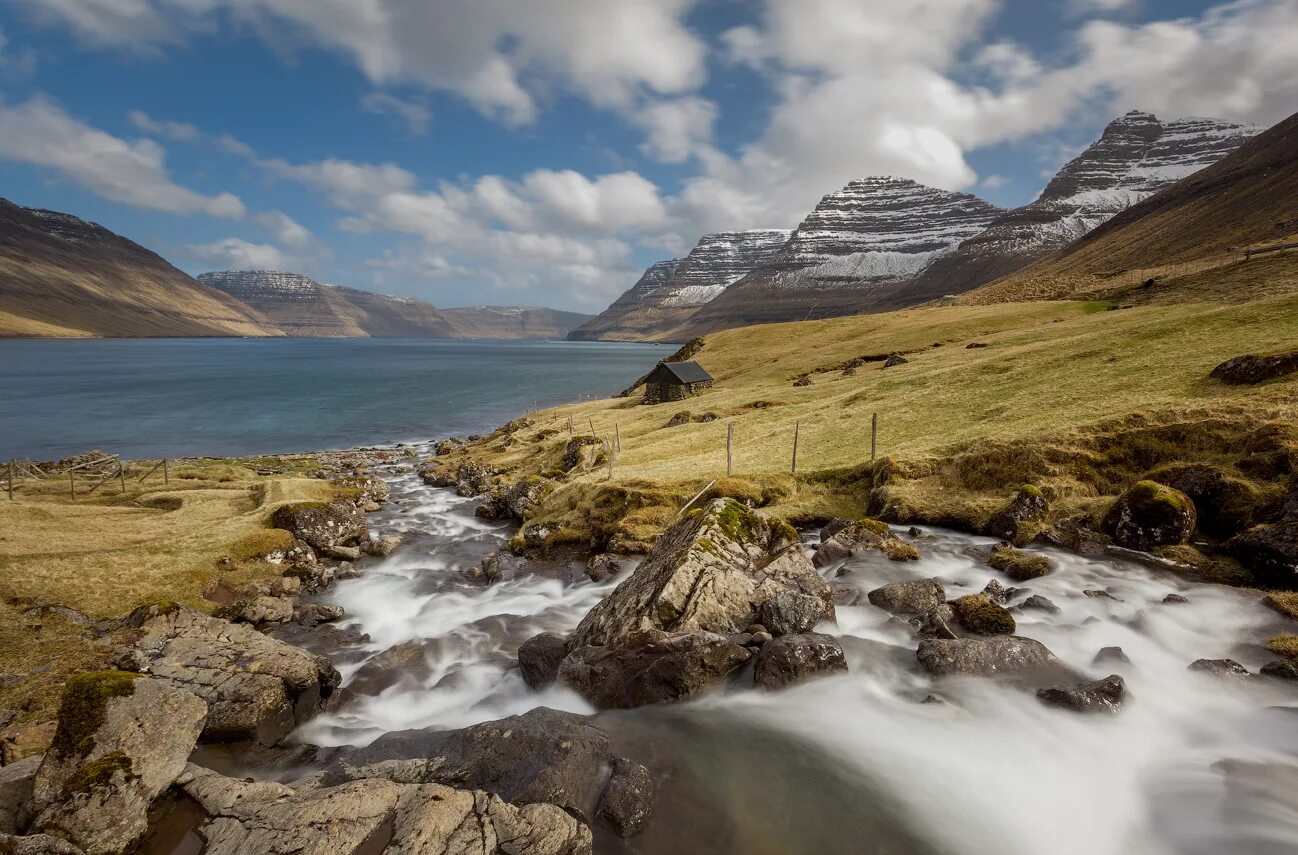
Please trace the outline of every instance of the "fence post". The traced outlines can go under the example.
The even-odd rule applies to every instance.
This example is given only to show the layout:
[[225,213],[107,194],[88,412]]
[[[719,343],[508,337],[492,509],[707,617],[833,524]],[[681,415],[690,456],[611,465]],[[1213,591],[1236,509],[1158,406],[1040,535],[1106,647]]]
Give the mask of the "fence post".
[[798,449],[800,430],[800,420],[795,423],[795,433],[793,443],[791,473],[796,475]]
[[592,436],[598,436],[593,425],[593,417],[588,417],[588,423],[590,427]]
[[614,467],[616,456],[616,449],[612,441],[604,441],[604,445],[607,450],[607,456],[608,480],[612,481]]
[[573,423],[573,419],[571,415],[569,415],[567,421],[568,419],[568,424],[570,435],[574,435],[575,431]]
[[871,459],[872,463],[876,459],[877,445],[878,414],[873,412],[871,422]]
[[164,484],[169,483],[168,468],[167,458],[164,458],[162,466],[164,475]]
[[74,478],[74,474],[70,469],[68,473],[72,501],[76,501],[75,483]]
[[10,501],[13,501],[13,497],[15,473],[15,467],[14,460],[12,457],[9,462],[8,469],[9,473],[8,494]]
[[616,450],[620,451],[620,430],[619,426],[617,422],[615,422],[615,444]]
[[125,494],[126,491],[124,479],[124,467],[123,463],[119,458],[119,470],[118,474],[121,493]]
[[729,422],[727,433],[727,476],[733,475],[733,422]]

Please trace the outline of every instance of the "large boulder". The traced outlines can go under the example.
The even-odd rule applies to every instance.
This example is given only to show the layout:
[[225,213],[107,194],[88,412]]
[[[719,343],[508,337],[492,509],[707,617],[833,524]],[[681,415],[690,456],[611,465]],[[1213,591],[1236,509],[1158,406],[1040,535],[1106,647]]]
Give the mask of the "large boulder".
[[368,537],[368,527],[364,515],[352,501],[335,501],[327,503],[309,503],[283,506],[275,511],[272,518],[274,526],[287,530],[316,550],[324,550],[334,547],[355,545]]
[[253,739],[271,745],[315,713],[340,682],[340,676],[327,659],[266,636],[245,624],[235,624],[182,607],[163,612],[143,624],[138,641],[119,658],[120,668],[151,675],[196,694],[208,703],[210,710],[202,736],[205,741],[229,741]]
[[960,674],[978,676],[1010,675],[1057,668],[1060,662],[1044,645],[1032,639],[1016,636],[996,636],[987,638],[929,639],[921,641],[916,655],[922,667],[935,676]]
[[523,521],[527,520],[544,499],[549,490],[549,483],[537,476],[530,476],[507,486],[499,486],[492,488],[483,504],[475,509],[475,516],[488,519],[507,519],[511,518]]
[[1229,385],[1250,385],[1290,374],[1298,371],[1298,351],[1293,353],[1266,355],[1243,355],[1226,360],[1212,369],[1209,376]]
[[1150,475],[1149,479],[1170,487],[1187,495],[1195,505],[1199,530],[1215,538],[1228,538],[1244,530],[1252,523],[1255,511],[1263,503],[1259,491],[1248,482],[1217,467],[1205,464],[1181,464],[1161,468]]
[[871,604],[893,614],[902,615],[921,614],[945,602],[945,591],[941,583],[934,579],[918,579],[890,583],[869,592],[868,599]]
[[918,549],[897,537],[886,524],[872,519],[862,519],[836,531],[828,540],[823,540],[813,556],[813,562],[815,567],[826,567],[873,548],[882,552],[889,558],[896,561],[917,560],[919,556]]
[[371,853],[446,855],[587,855],[593,850],[590,829],[554,805],[538,804],[514,807],[495,795],[478,790],[464,790],[436,784],[400,784],[382,780],[360,780],[300,793],[284,785],[227,778],[209,770],[192,765],[180,786],[210,818],[199,830],[207,855],[364,855]]
[[1046,704],[1084,713],[1117,713],[1121,708],[1125,698],[1125,682],[1120,675],[1111,675],[1103,679],[1072,686],[1054,686],[1038,690],[1037,697]]
[[0,835],[17,833],[28,825],[30,808],[35,776],[43,759],[39,756],[32,756],[0,767]]
[[1230,539],[1226,545],[1227,551],[1253,572],[1256,580],[1260,586],[1288,590],[1298,590],[1298,519],[1291,519],[1280,523],[1256,526]]
[[787,635],[771,641],[762,646],[757,656],[754,672],[754,680],[757,685],[769,689],[778,689],[821,675],[848,671],[843,649],[837,640],[831,636],[819,633],[805,633],[797,635]]
[[1159,546],[1170,546],[1186,542],[1195,530],[1197,518],[1195,507],[1190,498],[1179,491],[1153,481],[1144,480],[1135,483],[1116,500],[1104,516],[1102,528],[1118,544],[1128,548],[1147,552]]
[[71,841],[89,855],[113,855],[129,850],[148,828],[148,812],[152,802],[180,776],[201,732],[208,706],[194,694],[159,680],[141,678],[135,674],[111,671],[82,673],[71,678],[64,687],[56,735],[34,779],[33,804],[38,813],[33,824],[37,830]]
[[559,670],[560,678],[599,709],[633,708],[649,704],[680,700],[692,696],[746,663],[751,655],[745,648],[714,632],[668,633],[648,628],[620,637],[608,645],[590,645],[576,648],[563,661]]
[[644,774],[639,763],[621,762],[607,734],[580,715],[539,707],[521,715],[456,730],[425,729],[385,734],[366,747],[341,749],[330,759],[320,783],[328,785],[347,780],[378,778],[405,783],[439,783],[460,788],[486,790],[515,805],[554,803],[589,823],[598,815],[616,827],[637,827],[652,808],[653,790],[642,786]]
[[794,531],[784,523],[770,521],[733,499],[720,498],[689,514],[665,531],[643,562],[584,617],[570,638],[570,649],[609,644],[641,630],[658,630],[675,634],[705,631],[727,636],[740,632],[756,622],[761,605],[782,592],[791,591],[816,597],[824,605],[820,618],[834,619],[831,587],[808,561]]
[[825,615],[825,604],[819,595],[805,593],[791,588],[779,591],[758,606],[757,622],[763,626],[775,637],[809,632]]
[[955,620],[962,628],[976,635],[1012,635],[1016,628],[1015,620],[1006,608],[995,601],[986,593],[961,596],[950,603]]
[[1044,528],[1050,509],[1049,503],[1039,488],[1032,485],[1022,485],[1014,497],[991,517],[984,530],[985,534],[1011,543],[1016,546],[1024,546],[1031,542]]
[[520,671],[525,683],[532,689],[542,689],[553,683],[557,677],[561,662],[567,654],[567,641],[565,637],[556,633],[546,632],[532,637],[520,646],[517,655]]

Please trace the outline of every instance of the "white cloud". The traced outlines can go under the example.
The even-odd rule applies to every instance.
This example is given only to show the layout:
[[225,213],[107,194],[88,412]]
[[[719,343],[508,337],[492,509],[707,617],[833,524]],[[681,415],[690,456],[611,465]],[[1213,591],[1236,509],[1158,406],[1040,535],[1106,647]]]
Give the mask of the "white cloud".
[[310,231],[287,215],[277,210],[270,210],[257,214],[254,218],[257,223],[262,226],[280,243],[299,248],[312,244],[313,237]]
[[253,269],[286,270],[293,267],[288,257],[278,248],[271,245],[253,243],[239,238],[232,237],[209,243],[184,246],[182,251],[188,258],[210,265],[212,269],[227,270],[246,270]]
[[682,98],[652,102],[629,114],[630,120],[646,132],[647,138],[640,150],[646,154],[667,163],[681,163],[693,156],[709,149],[718,112],[716,104],[704,98],[690,96]]
[[1009,179],[998,174],[992,174],[985,177],[979,182],[979,186],[986,189],[997,189],[1004,186],[1009,183]]
[[170,177],[166,168],[164,149],[155,142],[145,139],[129,142],[81,123],[52,102],[38,97],[19,105],[0,104],[0,157],[51,169],[103,197],[133,206],[180,214],[203,213],[218,217],[241,218],[246,213],[242,202],[229,192],[208,196],[177,184]]
[[1088,14],[1092,13],[1107,14],[1118,12],[1127,12],[1137,9],[1141,4],[1141,0],[1070,0],[1069,5],[1071,10],[1076,14]]
[[706,45],[683,22],[695,0],[551,0],[545,3],[519,3],[514,0],[18,0],[31,8],[38,19],[63,21],[86,42],[152,51],[186,40],[191,34],[220,27],[227,21],[251,28],[278,51],[306,45],[327,48],[349,57],[375,85],[409,82],[458,93],[483,112],[517,125],[532,121],[539,111],[538,97],[554,84],[602,106],[627,107],[643,93],[677,95],[698,87],[705,74]]
[[159,136],[178,141],[196,141],[202,136],[199,130],[194,124],[156,119],[141,111],[136,110],[129,113],[129,119],[134,126],[150,135]]
[[411,136],[421,136],[427,132],[431,119],[431,110],[423,101],[402,99],[388,93],[373,92],[364,96],[360,102],[361,109],[374,114],[393,116],[402,120]]

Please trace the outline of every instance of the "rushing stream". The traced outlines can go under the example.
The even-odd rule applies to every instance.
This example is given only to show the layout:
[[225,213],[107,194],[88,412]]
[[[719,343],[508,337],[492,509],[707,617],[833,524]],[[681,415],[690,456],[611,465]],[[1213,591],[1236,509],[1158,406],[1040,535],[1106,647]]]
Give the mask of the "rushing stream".
[[[952,597],[981,590],[992,577],[1016,585],[966,553],[986,539],[930,529],[918,542],[922,560],[897,564],[876,553],[850,560],[841,579],[861,589],[860,605],[838,606],[838,625],[819,628],[840,638],[851,671],[780,692],[763,692],[738,684],[685,704],[601,715],[601,725],[637,748],[673,758],[677,772],[663,783],[651,828],[626,843],[601,836],[597,850],[648,853],[998,853],[1002,855],[1280,853],[1298,852],[1298,712],[1292,683],[1261,678],[1223,679],[1186,670],[1198,658],[1234,658],[1254,672],[1271,658],[1261,645],[1284,625],[1248,591],[1194,584],[1132,562],[1050,551],[1057,572],[1017,587],[1048,597],[1061,611],[1015,610],[1019,634],[1040,640],[1067,664],[1095,678],[1118,672],[1127,680],[1128,703],[1117,716],[1084,716],[1045,706],[1030,692],[985,679],[932,679],[916,665],[913,628],[866,603],[863,593],[892,580],[936,576]],[[390,474],[394,499],[373,521],[377,531],[404,534],[403,547],[327,593],[347,610],[343,641],[330,649],[354,698],[302,728],[296,738],[321,745],[364,744],[389,731],[431,726],[456,728],[545,706],[593,713],[582,699],[562,687],[532,693],[513,667],[517,646],[538,631],[566,632],[619,581],[593,584],[575,566],[482,587],[465,584],[458,575],[508,538],[512,528],[474,518],[476,501],[424,486],[413,473]],[[1098,650],[1120,645],[1131,663],[1092,664]],[[1188,603],[1163,603],[1168,593],[1182,593]],[[1086,589],[1108,591],[1109,598],[1084,596]],[[920,703],[933,692],[948,703]]]

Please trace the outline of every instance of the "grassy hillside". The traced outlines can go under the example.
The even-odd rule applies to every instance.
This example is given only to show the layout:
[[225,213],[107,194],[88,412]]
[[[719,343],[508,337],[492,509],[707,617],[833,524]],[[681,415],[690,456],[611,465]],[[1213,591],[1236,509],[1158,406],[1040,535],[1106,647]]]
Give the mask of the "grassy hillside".
[[[651,536],[690,493],[726,473],[726,426],[734,424],[734,475],[748,479],[774,513],[810,519],[833,513],[861,514],[880,473],[869,470],[871,415],[880,415],[879,451],[902,476],[895,493],[933,512],[936,504],[961,505],[959,513],[976,515],[1006,500],[1006,491],[1025,481],[1045,483],[1057,497],[1082,506],[1119,488],[1122,481],[1168,460],[1238,452],[1251,432],[1268,423],[1298,426],[1298,377],[1251,387],[1228,387],[1207,379],[1209,369],[1230,356],[1289,347],[1298,339],[1298,296],[1289,295],[1242,305],[1200,304],[1152,305],[1117,311],[1106,303],[1048,302],[916,309],[888,314],[736,329],[712,335],[695,357],[718,379],[715,388],[686,402],[644,406],[633,396],[545,410],[510,438],[499,432],[470,448],[467,455],[490,462],[512,476],[547,475],[559,483],[541,514],[575,539],[600,534],[599,507],[622,502],[624,537]],[[569,415],[578,434],[610,439],[616,425],[622,441],[611,482],[603,464],[560,473]],[[902,352],[910,362],[883,369],[881,361],[865,362],[844,376],[843,365],[860,357],[874,358]],[[800,425],[799,478],[789,476],[795,423]],[[686,425],[666,426],[682,410],[693,417]],[[1126,458],[1114,450],[1125,444],[1144,449]],[[794,380],[806,374],[813,385],[794,387]]]

